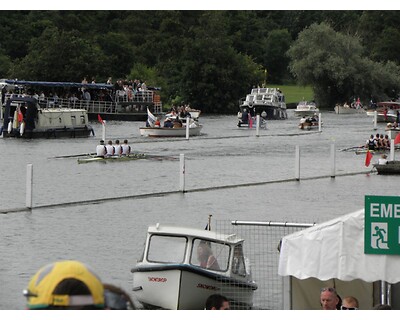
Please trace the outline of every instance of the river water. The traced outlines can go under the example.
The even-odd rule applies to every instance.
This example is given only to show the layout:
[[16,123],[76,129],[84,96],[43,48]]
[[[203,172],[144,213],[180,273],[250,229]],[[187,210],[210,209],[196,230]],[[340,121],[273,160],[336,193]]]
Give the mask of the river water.
[[[394,176],[380,176],[364,166],[364,156],[340,150],[344,148],[360,145],[373,133],[384,133],[384,124],[379,123],[375,132],[372,118],[365,115],[337,115],[333,112],[322,111],[323,132],[313,131],[305,132],[298,129],[298,118],[289,109],[287,121],[269,121],[266,129],[261,129],[257,138],[255,129],[236,128],[236,115],[216,116],[201,116],[200,121],[203,125],[202,136],[176,139],[147,138],[139,136],[139,122],[107,122],[106,140],[128,139],[134,151],[159,156],[164,160],[143,160],[123,162],[78,164],[76,158],[56,158],[62,156],[93,152],[103,132],[100,123],[92,123],[96,136],[82,139],[26,140],[0,138],[2,176],[0,180],[0,210],[25,207],[26,164],[33,164],[33,210],[0,214],[0,310],[24,309],[26,301],[21,293],[34,273],[43,265],[62,259],[76,259],[91,265],[103,280],[121,287],[130,293],[132,288],[131,270],[142,251],[147,227],[158,222],[204,228],[209,214],[216,220],[289,221],[302,222],[322,222],[363,208],[365,195],[397,195],[398,178]],[[201,188],[210,189],[202,192],[178,193],[155,197],[129,198],[103,202],[94,201],[100,199],[179,190],[179,154],[184,154],[186,163],[185,190]],[[328,176],[324,178],[269,184],[263,182],[295,178],[295,147],[300,146],[301,170],[300,179],[321,176]],[[336,151],[336,179],[331,179],[331,147],[333,143]],[[42,207],[46,205],[93,200],[93,203],[69,206]],[[236,188],[212,189],[236,184],[247,185]],[[341,174],[366,171],[362,174],[339,176]],[[268,281],[268,275],[258,281]],[[377,155],[371,161],[377,161]]]

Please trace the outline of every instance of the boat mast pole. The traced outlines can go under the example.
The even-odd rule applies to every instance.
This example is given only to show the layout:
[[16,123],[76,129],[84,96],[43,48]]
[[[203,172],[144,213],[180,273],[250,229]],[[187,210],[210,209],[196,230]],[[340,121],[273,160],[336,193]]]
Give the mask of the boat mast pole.
[[210,231],[211,229],[211,219],[212,215],[210,214],[208,217],[208,225],[206,226],[208,226],[207,230]]

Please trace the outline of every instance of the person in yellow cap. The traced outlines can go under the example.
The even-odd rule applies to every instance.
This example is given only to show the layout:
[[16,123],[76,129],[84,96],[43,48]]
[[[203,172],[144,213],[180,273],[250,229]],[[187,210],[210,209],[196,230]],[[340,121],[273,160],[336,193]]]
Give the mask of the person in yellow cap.
[[41,268],[31,279],[26,290],[24,290],[24,294],[27,298],[27,309],[104,309],[104,287],[98,276],[86,265],[78,261],[70,260],[65,260],[52,263]]

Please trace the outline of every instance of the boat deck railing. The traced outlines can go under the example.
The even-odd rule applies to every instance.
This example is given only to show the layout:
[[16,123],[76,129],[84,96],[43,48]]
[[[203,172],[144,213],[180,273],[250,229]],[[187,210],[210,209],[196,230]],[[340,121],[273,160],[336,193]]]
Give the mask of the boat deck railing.
[[[125,113],[140,113],[147,112],[147,106],[151,105],[153,108],[153,113],[158,114],[162,114],[162,104],[159,96],[155,95],[152,91],[145,91],[140,94],[136,94],[131,97],[118,93],[115,96],[114,100],[110,101],[98,100],[87,100],[59,98],[55,99],[51,97],[39,98],[38,103],[43,108],[63,108],[84,109],[88,111],[88,113],[114,114]],[[6,100],[16,96],[8,94],[6,96]]]

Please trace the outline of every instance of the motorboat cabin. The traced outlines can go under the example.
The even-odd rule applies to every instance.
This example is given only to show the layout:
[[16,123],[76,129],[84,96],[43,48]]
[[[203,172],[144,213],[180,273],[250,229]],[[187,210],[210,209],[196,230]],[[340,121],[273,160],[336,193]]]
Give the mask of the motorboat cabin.
[[94,133],[93,128],[89,125],[87,111],[83,109],[61,108],[42,108],[34,97],[23,97],[17,96],[11,97],[6,101],[4,113],[4,120],[3,125],[0,130],[4,137],[40,138],[79,137],[87,137]]
[[147,237],[143,254],[132,271],[133,275],[133,290],[139,302],[146,308],[155,308],[173,310],[197,310],[204,309],[205,303],[209,296],[216,293],[226,296],[230,300],[231,309],[250,309],[253,304],[253,293],[258,287],[252,279],[249,262],[245,257],[243,251],[244,240],[239,238],[234,234],[227,235],[211,231],[185,227],[169,226],[157,224],[148,228]]
[[238,126],[248,125],[248,119],[242,115],[246,114],[247,116],[255,118],[257,114],[261,115],[263,112],[266,114],[265,119],[269,120],[280,119],[287,119],[287,113],[285,99],[284,95],[279,88],[253,88],[250,94],[247,94],[245,98],[239,101],[239,111],[238,115],[239,121]]

